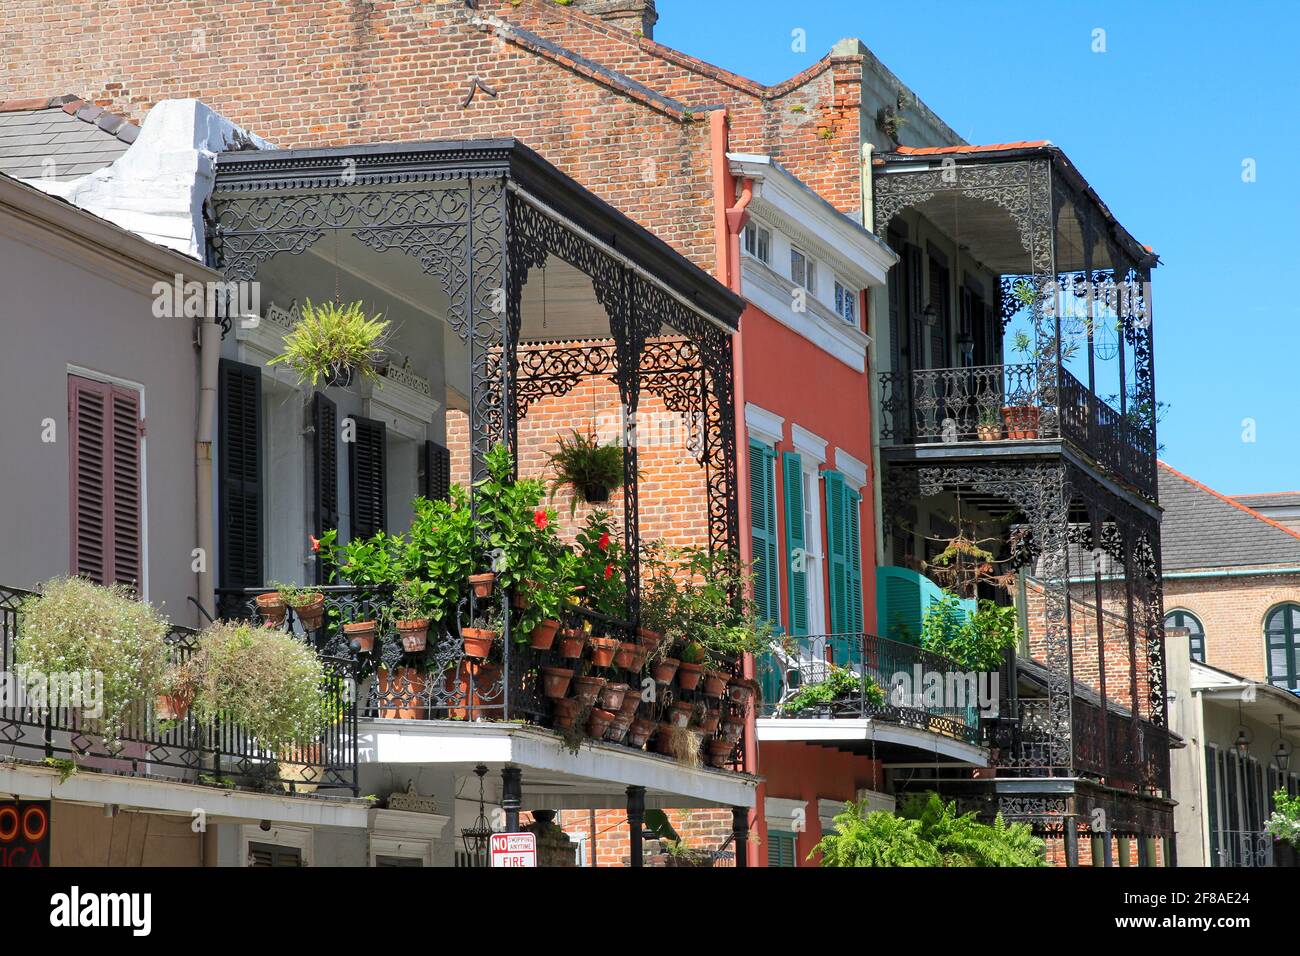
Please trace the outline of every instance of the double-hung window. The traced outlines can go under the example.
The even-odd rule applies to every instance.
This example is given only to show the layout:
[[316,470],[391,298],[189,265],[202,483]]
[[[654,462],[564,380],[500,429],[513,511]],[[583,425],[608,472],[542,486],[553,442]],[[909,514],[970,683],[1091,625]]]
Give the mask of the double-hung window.
[[834,284],[835,311],[845,322],[855,327],[859,325],[858,314],[858,292],[836,280]]
[[816,262],[796,247],[791,247],[791,279],[796,285],[805,288],[809,293],[816,294],[817,289],[816,276]]
[[743,235],[743,247],[746,254],[766,264],[770,263],[771,235],[769,230],[755,223],[750,222],[745,228]]

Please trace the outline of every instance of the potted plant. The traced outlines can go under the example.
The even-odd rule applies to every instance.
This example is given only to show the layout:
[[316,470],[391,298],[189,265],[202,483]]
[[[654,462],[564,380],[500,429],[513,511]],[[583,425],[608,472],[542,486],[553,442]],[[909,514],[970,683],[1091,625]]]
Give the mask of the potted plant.
[[561,487],[570,486],[574,492],[570,510],[571,515],[575,512],[578,500],[591,504],[607,503],[612,492],[624,484],[624,451],[620,445],[600,445],[594,435],[585,436],[574,429],[571,440],[560,438],[557,443],[557,449],[549,455],[548,462],[556,476],[551,485],[551,498]]
[[367,379],[378,380],[378,370],[385,364],[383,346],[389,334],[389,323],[379,315],[368,315],[360,301],[347,304],[327,302],[317,307],[308,299],[302,308],[300,321],[284,336],[282,353],[270,360],[269,365],[284,364],[298,373],[300,384],[310,384],[313,388],[322,380],[328,385],[348,386],[357,372]]
[[560,632],[560,637],[557,643],[557,652],[561,657],[569,659],[576,659],[581,657],[586,643],[587,637],[583,630],[574,628],[563,628]]
[[368,654],[373,652],[377,626],[377,621],[370,619],[365,620],[345,622],[343,626],[345,637],[350,648],[358,654]]
[[678,727],[688,727],[694,706],[691,702],[683,700],[675,700],[669,707],[668,716],[668,723]]
[[539,669],[543,679],[543,692],[546,697],[554,699],[566,697],[574,673],[572,669],[549,665],[544,665]]
[[408,580],[403,582],[396,592],[391,610],[403,649],[407,653],[420,653],[426,649],[430,620],[429,614],[431,587],[428,582],[417,580]]
[[[305,631],[314,631],[319,629],[323,621],[325,601],[323,593],[311,587],[303,587],[273,582],[271,586],[276,589],[279,599],[279,603],[293,608],[295,616]],[[281,622],[283,619],[283,612],[281,612]]]
[[496,576],[495,572],[484,572],[472,575],[467,578],[475,598],[479,600],[490,598],[493,592]]
[[648,718],[635,718],[630,726],[627,738],[629,745],[638,748],[644,747],[650,736],[658,726],[655,720]]
[[1003,418],[993,409],[982,409],[979,414],[977,426],[977,436],[980,441],[999,441],[1002,437]]
[[619,712],[629,689],[628,685],[624,683],[611,683],[607,682],[601,689],[599,696],[600,706],[611,711]]
[[620,716],[629,720],[634,718],[642,701],[641,694],[634,689],[629,687],[623,695],[619,708]]
[[583,675],[574,678],[575,696],[583,707],[590,707],[594,705],[601,689],[606,682],[606,678],[592,675]]
[[721,709],[717,707],[706,708],[703,716],[699,719],[699,727],[702,732],[710,735],[716,733],[720,724],[721,714]]
[[257,610],[265,623],[278,627],[283,624],[287,613],[287,605],[278,590],[274,590],[256,595],[255,600]]
[[487,658],[500,633],[499,617],[501,612],[495,604],[485,604],[470,626],[461,628],[461,633],[465,656],[480,659]]
[[713,738],[707,741],[708,763],[712,766],[718,768],[725,768],[730,764],[735,745],[726,739]]
[[86,729],[100,733],[110,746],[117,742],[128,723],[145,715],[146,709],[163,690],[170,653],[167,637],[168,623],[150,606],[136,600],[124,586],[100,587],[82,578],[57,578],[43,583],[40,594],[24,601],[17,619],[18,630],[14,653],[16,668],[20,676],[29,672],[44,675],[91,672],[102,676],[100,717],[91,718],[79,713]]
[[598,707],[592,707],[588,716],[587,731],[589,736],[597,740],[603,739],[615,716],[614,712]]
[[187,716],[197,691],[199,678],[196,661],[187,660],[170,665],[164,672],[159,693],[155,699],[155,716],[162,721],[183,721]]
[[731,678],[729,674],[719,669],[710,668],[704,671],[704,686],[703,691],[707,696],[718,697],[723,695]]
[[350,649],[359,654],[372,654],[379,626],[378,616],[371,609],[386,600],[406,575],[402,560],[405,541],[399,536],[380,531],[371,537],[354,539],[343,545],[337,545],[337,529],[329,529],[314,543],[318,561],[332,583],[343,577],[356,591],[356,602],[343,612],[347,619],[342,623],[345,640]]
[[603,636],[594,636],[587,641],[591,654],[591,659],[594,666],[603,668],[611,666],[618,647],[618,641],[614,638]]
[[568,729],[573,727],[574,721],[581,706],[577,699],[568,697],[554,700],[552,715],[554,727],[558,729]]
[[418,667],[398,665],[391,668],[381,667],[378,672],[378,710],[380,718],[413,720],[423,718],[426,712],[425,699],[427,680],[425,672]]
[[679,659],[671,658],[664,658],[651,664],[651,673],[655,681],[662,686],[667,686],[672,682],[680,663]]
[[696,641],[691,641],[684,645],[678,656],[680,661],[676,675],[679,687],[684,690],[694,690],[700,683],[703,673],[703,666],[706,659],[706,651],[703,645]]

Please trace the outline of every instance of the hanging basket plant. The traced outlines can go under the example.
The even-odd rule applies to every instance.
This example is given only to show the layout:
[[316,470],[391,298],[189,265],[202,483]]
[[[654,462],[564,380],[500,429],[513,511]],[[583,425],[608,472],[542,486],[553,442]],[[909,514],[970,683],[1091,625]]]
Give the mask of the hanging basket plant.
[[375,380],[385,361],[383,346],[389,334],[390,323],[380,315],[367,313],[360,301],[347,304],[328,302],[318,306],[307,300],[301,311],[301,320],[284,338],[284,351],[270,361],[269,365],[284,364],[298,373],[300,383],[316,386],[323,381],[327,385],[348,386],[356,375]]
[[624,485],[624,449],[618,445],[601,445],[593,435],[584,435],[574,429],[571,440],[559,438],[557,449],[549,455],[549,464],[556,474],[549,490],[552,498],[561,487],[570,486],[575,493],[570,507],[571,516],[575,511],[579,500],[591,504],[601,504],[609,501],[611,493]]

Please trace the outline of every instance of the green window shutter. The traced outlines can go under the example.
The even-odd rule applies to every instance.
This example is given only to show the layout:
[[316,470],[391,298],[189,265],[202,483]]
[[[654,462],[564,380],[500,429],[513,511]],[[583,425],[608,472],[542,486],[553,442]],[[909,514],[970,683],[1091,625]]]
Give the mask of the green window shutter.
[[789,585],[789,611],[790,633],[794,635],[806,635],[808,631],[808,614],[807,571],[803,569],[797,570],[796,551],[806,552],[807,545],[804,521],[803,474],[801,456],[793,452],[784,452],[782,458],[786,538],[786,561]]
[[[923,619],[931,603],[943,597],[942,589],[919,573],[907,568],[889,566],[876,569],[878,627],[885,638],[904,643],[919,644]],[[963,611],[973,611],[973,601],[963,602]]]
[[796,835],[790,832],[773,830],[769,829],[767,834],[768,866],[789,868],[797,866],[796,857]]
[[846,510],[846,488],[843,476],[837,472],[825,471],[823,477],[827,531],[831,632],[835,634],[849,633],[851,616],[849,600],[848,544],[849,534]]
[[846,598],[847,622],[849,632],[856,633],[863,631],[862,568],[862,553],[860,528],[861,494],[845,485],[844,490],[845,503],[846,547],[847,596]]
[[779,561],[775,477],[775,450],[762,442],[750,440],[750,488],[751,522],[754,587],[754,598],[758,612],[779,630],[781,625],[779,589]]

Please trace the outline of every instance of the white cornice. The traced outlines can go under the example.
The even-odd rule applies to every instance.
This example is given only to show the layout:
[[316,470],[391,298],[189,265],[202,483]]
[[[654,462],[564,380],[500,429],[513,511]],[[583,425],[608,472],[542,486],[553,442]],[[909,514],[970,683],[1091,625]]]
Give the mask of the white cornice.
[[746,403],[745,410],[745,422],[751,437],[772,445],[779,443],[783,437],[784,418],[751,403]]
[[792,439],[795,450],[799,452],[802,457],[814,461],[819,465],[824,464],[827,459],[826,453],[827,441],[797,424],[791,423]]
[[806,827],[806,816],[808,801],[767,796],[764,800],[764,817],[768,828],[788,832],[802,832]]
[[865,372],[867,351],[872,341],[871,337],[846,322],[813,296],[806,297],[806,312],[795,312],[792,302],[795,284],[752,257],[744,257],[742,264],[742,292],[750,302],[779,322],[795,331],[857,372]]
[[867,468],[865,464],[844,450],[837,447],[835,451],[835,469],[845,476],[851,484],[860,492],[867,486]]

